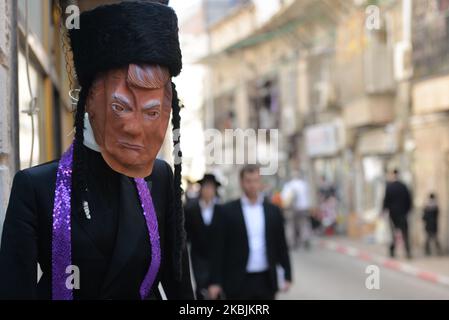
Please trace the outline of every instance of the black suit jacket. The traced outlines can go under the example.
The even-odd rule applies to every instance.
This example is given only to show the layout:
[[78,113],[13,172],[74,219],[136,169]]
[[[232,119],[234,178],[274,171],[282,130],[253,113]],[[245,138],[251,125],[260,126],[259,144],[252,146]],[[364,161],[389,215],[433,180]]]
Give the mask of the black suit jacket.
[[425,230],[429,233],[435,233],[435,235],[438,231],[438,221],[439,209],[438,205],[426,205],[424,209],[423,219],[425,223]]
[[197,256],[209,259],[210,252],[211,248],[211,243],[212,227],[216,221],[219,214],[220,208],[219,204],[214,205],[213,213],[213,217],[210,225],[209,226],[205,224],[202,216],[201,209],[198,199],[197,199],[190,202],[185,208],[185,223],[188,239],[191,244],[191,252]]
[[210,280],[211,258],[211,253],[213,249],[211,240],[212,240],[213,227],[217,220],[217,218],[220,213],[220,205],[216,204],[213,210],[213,217],[210,225],[205,225],[202,215],[198,199],[197,199],[190,202],[185,208],[185,223],[188,240],[191,246],[191,257],[194,276],[198,287],[205,288],[208,286]]
[[405,184],[399,181],[395,181],[393,182],[387,183],[384,201],[383,208],[388,210],[391,217],[394,219],[403,217],[407,215],[411,209],[412,205],[412,198],[410,193],[408,189]]
[[[213,266],[212,271],[211,283],[221,285],[226,295],[233,296],[241,291],[244,281],[249,254],[249,250],[248,237],[240,199],[231,202],[223,206],[220,214],[214,227],[214,239],[212,261]],[[265,221],[266,249],[273,292],[278,290],[276,265],[281,265],[285,272],[285,279],[291,281],[292,277],[291,272],[291,268],[284,228],[284,220],[281,211],[277,206],[265,201],[263,205],[264,209]]]
[[[115,238],[110,238],[114,232],[101,232],[103,226],[96,205],[102,197],[101,192],[92,192],[90,203],[92,220],[87,220],[82,209],[78,207],[72,208],[72,264],[78,266],[80,271],[80,290],[74,290],[74,299],[140,299],[139,287],[148,269],[151,258],[151,247],[145,220],[135,186],[132,179],[119,174],[116,182],[116,196],[120,198],[118,212],[116,234]],[[58,161],[49,163],[18,172],[15,176],[5,220],[0,251],[0,299],[51,299],[51,255],[52,217],[56,176]],[[183,278],[181,282],[175,281],[171,266],[170,246],[173,242],[173,234],[175,226],[172,204],[173,175],[170,166],[162,160],[156,160],[152,174],[147,178],[158,219],[162,257],[160,270],[152,290],[151,299],[161,298],[156,286],[161,282],[168,299],[193,299],[193,294],[186,250],[184,259]],[[94,174],[96,167],[102,159],[99,153],[90,164],[90,174]],[[37,284],[37,263],[44,273]],[[110,255],[101,243],[112,242]]]

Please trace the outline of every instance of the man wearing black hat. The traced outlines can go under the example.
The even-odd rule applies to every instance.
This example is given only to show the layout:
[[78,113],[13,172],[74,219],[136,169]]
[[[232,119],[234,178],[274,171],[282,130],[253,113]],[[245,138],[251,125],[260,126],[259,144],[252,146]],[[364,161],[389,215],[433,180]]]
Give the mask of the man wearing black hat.
[[207,289],[209,285],[210,269],[211,242],[214,223],[221,207],[218,204],[217,190],[221,185],[213,174],[205,174],[203,178],[197,182],[201,185],[199,198],[187,204],[185,209],[187,237],[191,245],[191,254],[193,273],[195,278],[197,299],[203,300],[208,298],[207,293]]
[[390,174],[390,181],[387,182],[383,204],[383,213],[388,212],[391,229],[391,243],[389,247],[390,257],[395,258],[396,238],[395,233],[398,228],[401,232],[406,250],[407,258],[411,259],[412,256],[409,238],[408,223],[408,215],[412,207],[412,197],[410,192],[406,185],[399,180],[399,173],[398,169],[394,169]]
[[[193,295],[185,243],[184,218],[181,199],[181,152],[177,153],[174,173],[167,163],[156,158],[164,139],[171,114],[173,130],[178,131],[180,126],[179,101],[171,78],[180,73],[182,63],[178,37],[177,16],[165,1],[131,1],[97,7],[80,15],[80,28],[68,30],[78,84],[81,88],[75,114],[75,137],[72,145],[58,160],[18,172],[15,176],[5,220],[0,252],[0,299],[48,299],[61,300],[86,299],[192,299]],[[37,262],[44,273],[37,284]],[[174,145],[179,144],[179,134],[174,134]]]

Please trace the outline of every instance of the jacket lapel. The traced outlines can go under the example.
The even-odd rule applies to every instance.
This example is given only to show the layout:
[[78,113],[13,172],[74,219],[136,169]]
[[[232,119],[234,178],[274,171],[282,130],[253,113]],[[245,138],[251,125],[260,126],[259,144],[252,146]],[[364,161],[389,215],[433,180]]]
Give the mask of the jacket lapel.
[[[135,184],[130,178],[120,175],[120,206],[119,223],[115,247],[113,253],[109,269],[107,271],[103,286],[103,292],[111,284],[132,256],[137,245],[142,238],[149,239],[145,220]],[[151,186],[149,182],[149,189]]]
[[[75,209],[75,210],[72,214],[73,219],[80,228],[81,231],[82,229],[92,245],[93,250],[94,250],[99,254],[104,256],[104,252],[100,249],[95,240],[96,238],[96,230],[98,227],[98,225],[92,222],[97,218],[95,215],[92,215],[92,220],[86,219],[84,209],[80,206]],[[96,212],[93,206],[93,202],[92,201],[88,203],[92,210],[92,212]],[[77,228],[74,224],[71,228]]]
[[267,258],[269,262],[270,254],[269,250],[270,246],[271,240],[270,226],[272,226],[272,224],[270,220],[269,208],[266,201],[263,202],[263,207],[265,223],[265,239]]
[[219,211],[219,205],[217,204],[215,204],[213,208],[213,213],[211,222],[210,226],[214,225],[216,222],[218,214],[220,214]]
[[193,212],[194,216],[194,223],[198,225],[198,229],[201,230],[204,228],[205,224],[203,219],[201,205],[200,207],[199,200],[195,205]]
[[247,229],[243,212],[242,203],[241,205],[241,200],[239,199],[236,204],[238,224],[240,227],[240,233],[243,237],[242,241],[244,241],[241,243],[245,243],[245,253],[248,257],[249,255],[249,242]]

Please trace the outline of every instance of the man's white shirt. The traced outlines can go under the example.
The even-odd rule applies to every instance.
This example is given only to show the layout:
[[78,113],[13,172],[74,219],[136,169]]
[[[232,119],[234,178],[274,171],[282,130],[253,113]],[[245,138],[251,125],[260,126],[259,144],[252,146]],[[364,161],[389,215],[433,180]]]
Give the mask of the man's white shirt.
[[263,195],[260,195],[256,203],[252,204],[246,196],[242,196],[241,201],[242,209],[247,232],[248,238],[249,256],[246,268],[248,273],[261,272],[268,270],[268,263],[266,249],[265,224],[265,218],[263,204]]
[[310,195],[308,185],[304,180],[300,179],[296,179],[287,183],[283,189],[282,194],[282,200],[290,199],[292,201],[292,205],[293,209],[298,210],[306,210],[310,209],[311,205]]
[[211,201],[207,204],[202,200],[200,199],[199,201],[199,205],[201,209],[202,219],[203,217],[203,221],[208,227],[211,223],[213,218],[213,215],[214,207],[217,202],[217,200],[215,199]]

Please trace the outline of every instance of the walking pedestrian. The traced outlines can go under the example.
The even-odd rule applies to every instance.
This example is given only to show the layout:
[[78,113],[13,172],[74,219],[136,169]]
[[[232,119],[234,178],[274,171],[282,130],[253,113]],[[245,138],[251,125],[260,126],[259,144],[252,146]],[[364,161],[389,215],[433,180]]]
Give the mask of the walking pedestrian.
[[294,246],[297,247],[303,246],[308,250],[310,247],[310,240],[312,232],[311,221],[311,205],[309,187],[307,181],[301,177],[298,172],[294,172],[292,180],[286,183],[282,191],[282,199],[290,199],[291,204],[290,207],[292,211],[293,224],[294,228]]
[[290,263],[284,228],[284,220],[280,208],[264,200],[264,196],[261,192],[261,178],[258,165],[247,165],[240,171],[240,183],[244,194],[241,198],[230,202],[224,205],[217,221],[214,242],[212,275],[209,293],[212,299],[222,291],[227,299],[251,300],[256,299],[273,300],[278,289],[278,268],[279,264],[284,271],[284,285],[283,290],[288,290],[292,279]]
[[434,242],[437,252],[440,256],[442,253],[440,244],[438,238],[438,222],[439,208],[437,200],[435,193],[430,193],[426,204],[424,208],[423,218],[425,225],[426,236],[425,249],[425,255],[431,255],[431,243]]
[[220,183],[213,174],[205,174],[203,178],[197,182],[201,185],[199,198],[188,203],[185,208],[185,219],[188,242],[191,244],[190,249],[192,266],[196,287],[196,296],[198,300],[204,300],[208,298],[207,291],[210,279],[211,259],[210,260],[211,252],[212,226],[216,220],[220,207],[218,203],[217,189],[222,185]]
[[391,242],[389,249],[390,256],[395,258],[396,239],[395,234],[396,230],[400,230],[405,246],[407,256],[410,260],[412,257],[409,239],[408,222],[407,218],[412,206],[412,198],[410,192],[405,184],[399,180],[399,172],[396,168],[391,175],[391,181],[387,182],[384,200],[383,203],[383,211],[388,211],[390,220],[391,232],[392,233]]

